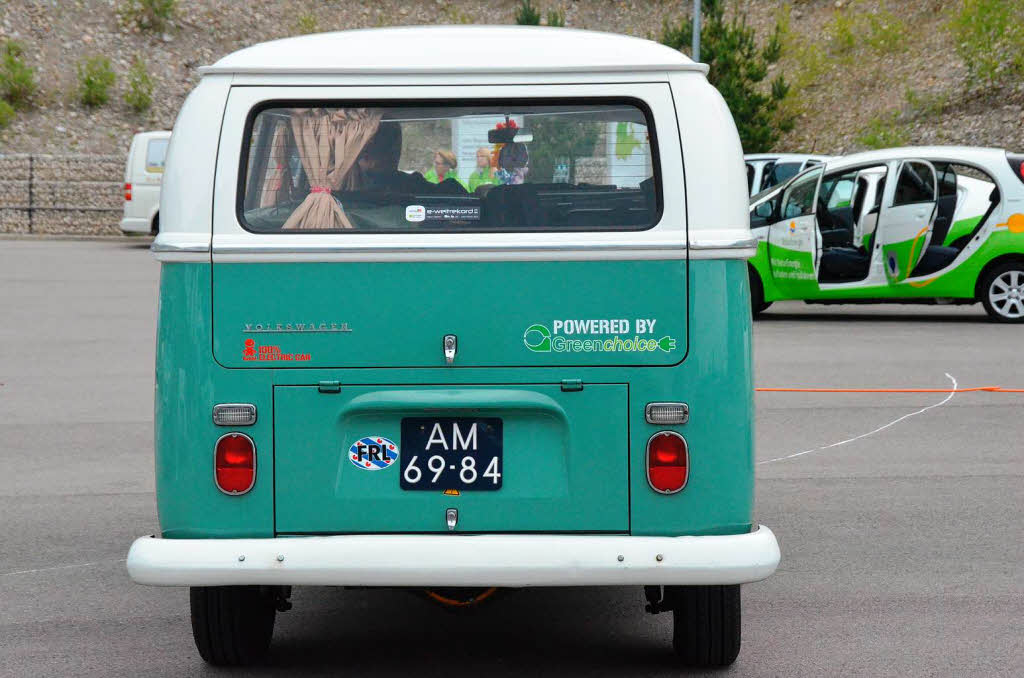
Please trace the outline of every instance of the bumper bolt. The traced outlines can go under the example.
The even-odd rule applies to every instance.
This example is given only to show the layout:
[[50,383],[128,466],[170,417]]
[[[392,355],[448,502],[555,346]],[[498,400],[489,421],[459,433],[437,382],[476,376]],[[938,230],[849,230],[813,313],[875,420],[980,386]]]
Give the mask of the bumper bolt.
[[623,562],[624,560],[624,556],[620,554],[620,555],[617,556],[617,560],[620,562]]
[[244,562],[245,560],[245,555],[239,555],[238,557],[238,561],[240,562]]
[[276,559],[277,559],[278,562],[282,562],[286,559],[285,558],[283,554],[279,554]]
[[656,557],[656,561],[660,562],[663,561],[663,555],[661,554],[657,554]]

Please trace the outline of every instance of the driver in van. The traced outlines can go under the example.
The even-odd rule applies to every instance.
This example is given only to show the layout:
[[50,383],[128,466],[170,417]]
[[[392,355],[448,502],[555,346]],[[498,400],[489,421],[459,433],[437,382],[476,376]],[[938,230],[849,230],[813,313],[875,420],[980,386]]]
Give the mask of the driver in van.
[[414,194],[465,194],[465,189],[461,184],[449,177],[439,183],[433,182],[418,172],[408,173],[398,170],[402,145],[402,131],[399,123],[383,121],[376,133],[364,147],[357,160],[358,165],[365,180],[362,190],[392,192]]

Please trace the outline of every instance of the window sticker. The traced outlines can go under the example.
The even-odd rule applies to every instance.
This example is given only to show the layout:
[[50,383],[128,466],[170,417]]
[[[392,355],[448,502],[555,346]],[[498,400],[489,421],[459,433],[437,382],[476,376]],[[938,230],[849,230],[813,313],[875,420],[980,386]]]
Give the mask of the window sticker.
[[410,222],[421,222],[425,220],[426,216],[426,211],[423,205],[408,205],[405,210],[405,219]]
[[480,206],[463,206],[461,207],[427,207],[425,213],[425,220],[429,222],[444,221],[480,221]]

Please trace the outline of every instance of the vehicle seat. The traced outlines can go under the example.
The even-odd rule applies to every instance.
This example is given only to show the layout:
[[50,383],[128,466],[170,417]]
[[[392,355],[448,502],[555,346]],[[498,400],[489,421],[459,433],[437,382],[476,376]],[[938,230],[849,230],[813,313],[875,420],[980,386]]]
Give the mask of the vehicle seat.
[[924,275],[936,272],[948,266],[958,255],[960,250],[953,247],[939,246],[929,246],[925,251],[917,265],[912,272],[914,276]]
[[481,203],[481,226],[496,228],[522,227],[528,224],[536,224],[541,222],[542,212],[540,208],[536,187],[530,184],[521,184],[517,185],[495,185],[485,196]]
[[820,279],[824,281],[853,280],[864,278],[870,261],[870,256],[857,248],[849,247],[832,247],[823,250],[820,267],[821,271]]
[[[950,247],[938,245],[932,245],[927,247],[912,274],[914,276],[926,275],[943,269],[953,262],[962,249],[976,236],[997,206],[1000,198],[998,187],[993,189],[989,196],[990,204],[987,210],[969,235],[961,241],[965,244],[961,247]],[[933,241],[940,242],[945,238],[945,233],[941,233],[941,239],[937,239],[933,230]]]
[[821,258],[819,280],[823,282],[838,282],[864,279],[867,275],[870,266],[871,256],[877,231],[872,233],[869,237],[866,249],[846,246],[823,249]]

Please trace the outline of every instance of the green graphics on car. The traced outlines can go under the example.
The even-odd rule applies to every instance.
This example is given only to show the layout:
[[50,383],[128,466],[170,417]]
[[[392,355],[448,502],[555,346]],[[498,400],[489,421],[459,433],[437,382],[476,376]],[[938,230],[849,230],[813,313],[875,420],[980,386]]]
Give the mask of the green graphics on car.
[[981,303],[993,321],[1024,323],[1024,178],[1022,156],[995,149],[952,147],[887,149],[832,159],[808,169],[782,184],[750,199],[751,227],[759,245],[750,263],[752,306],[756,315],[778,300],[802,300],[812,303],[867,302],[928,303]]

